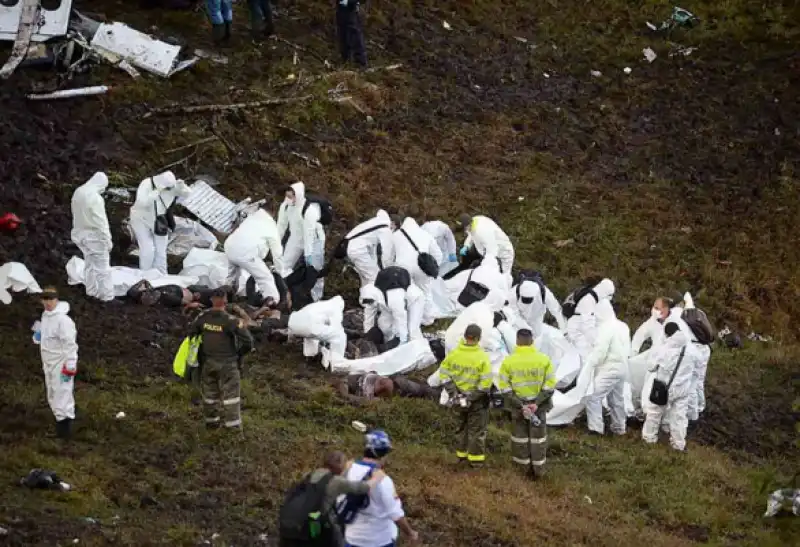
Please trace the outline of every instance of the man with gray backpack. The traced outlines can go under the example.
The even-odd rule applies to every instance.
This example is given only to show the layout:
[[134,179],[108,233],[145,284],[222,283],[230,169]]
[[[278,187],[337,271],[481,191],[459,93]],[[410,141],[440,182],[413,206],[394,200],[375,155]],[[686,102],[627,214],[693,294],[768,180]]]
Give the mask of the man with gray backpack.
[[380,470],[376,470],[365,480],[349,480],[341,475],[348,471],[352,464],[342,452],[336,451],[326,455],[323,467],[308,474],[290,489],[280,510],[279,517],[279,547],[343,547],[344,543],[342,532],[338,524],[338,519],[333,512],[335,502],[339,496],[365,496],[385,478],[385,474]]

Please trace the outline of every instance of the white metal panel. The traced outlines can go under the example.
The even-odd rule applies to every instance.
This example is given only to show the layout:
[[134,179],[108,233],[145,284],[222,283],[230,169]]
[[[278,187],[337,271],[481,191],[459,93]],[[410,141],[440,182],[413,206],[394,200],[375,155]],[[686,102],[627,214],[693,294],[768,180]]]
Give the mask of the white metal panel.
[[179,203],[194,214],[201,220],[218,231],[224,233],[229,233],[232,229],[237,216],[237,206],[230,200],[216,191],[203,180],[199,180],[190,186],[191,192],[187,197],[180,199]]
[[138,31],[122,23],[115,22],[110,24],[101,24],[97,32],[91,42],[91,46],[117,55],[137,67],[163,77],[168,77],[172,71],[181,48],[180,46],[168,44]]
[[[72,0],[60,0],[60,4],[56,10],[48,10],[42,7],[35,22],[36,28],[31,41],[40,42],[54,37],[66,35],[72,6]],[[11,7],[0,4],[0,41],[14,41],[18,32],[18,27],[23,6],[27,2],[20,0]],[[13,1],[9,0],[5,3]]]

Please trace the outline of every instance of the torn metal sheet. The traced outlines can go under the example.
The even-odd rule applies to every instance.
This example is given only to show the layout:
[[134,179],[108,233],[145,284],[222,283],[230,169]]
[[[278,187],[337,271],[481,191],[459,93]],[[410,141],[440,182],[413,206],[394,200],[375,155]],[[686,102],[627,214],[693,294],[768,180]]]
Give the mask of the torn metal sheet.
[[90,43],[93,49],[104,51],[115,55],[127,61],[136,67],[163,77],[169,77],[173,70],[182,46],[168,44],[138,31],[122,23],[115,22],[110,24],[101,24],[97,32]]
[[14,41],[20,30],[20,22],[23,10],[31,3],[40,7],[40,11],[33,21],[33,32],[31,36],[31,41],[42,42],[54,37],[64,36],[67,32],[73,0],[59,0],[55,9],[50,9],[50,3],[46,6],[39,6],[39,0],[22,0],[12,4],[13,0],[0,2],[0,41]]
[[[40,9],[39,0],[24,0],[21,4],[17,4],[21,8],[15,12],[17,17],[15,28],[19,30],[13,34],[14,43],[11,55],[4,65],[0,70],[0,78],[7,79],[22,62],[28,52],[29,46],[36,28],[36,23],[39,16]],[[2,13],[5,13],[5,6]]]
[[248,198],[236,204],[212,188],[206,180],[198,179],[195,183],[189,186],[191,193],[187,197],[178,199],[178,203],[194,214],[202,221],[219,232],[227,234],[233,231],[240,221],[252,212],[258,209],[266,200],[262,200],[255,202]]

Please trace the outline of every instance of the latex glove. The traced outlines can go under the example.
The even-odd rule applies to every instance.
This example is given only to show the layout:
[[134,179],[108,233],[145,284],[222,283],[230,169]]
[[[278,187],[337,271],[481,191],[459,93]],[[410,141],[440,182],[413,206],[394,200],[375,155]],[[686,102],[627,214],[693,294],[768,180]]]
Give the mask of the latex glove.
[[466,246],[462,246],[459,252],[459,255],[463,257],[464,255],[465,257],[468,251],[468,247]]
[[449,262],[457,262],[458,260],[457,255],[455,254],[450,254],[448,258]]
[[312,266],[312,260],[310,256],[306,256],[305,259],[305,264],[308,266]]
[[61,374],[67,376],[75,376],[77,373],[77,364],[75,360],[67,360],[62,367]]
[[522,411],[523,415],[526,419],[530,419],[531,416],[535,413],[538,408],[536,404],[528,404],[530,405],[523,406]]

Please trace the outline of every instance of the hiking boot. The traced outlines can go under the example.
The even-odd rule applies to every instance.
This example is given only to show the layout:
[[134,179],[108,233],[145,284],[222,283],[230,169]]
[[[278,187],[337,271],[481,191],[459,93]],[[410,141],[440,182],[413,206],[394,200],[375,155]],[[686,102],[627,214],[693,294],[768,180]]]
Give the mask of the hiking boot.
[[221,24],[219,25],[212,25],[212,39],[215,45],[220,45],[225,39],[226,25]]

